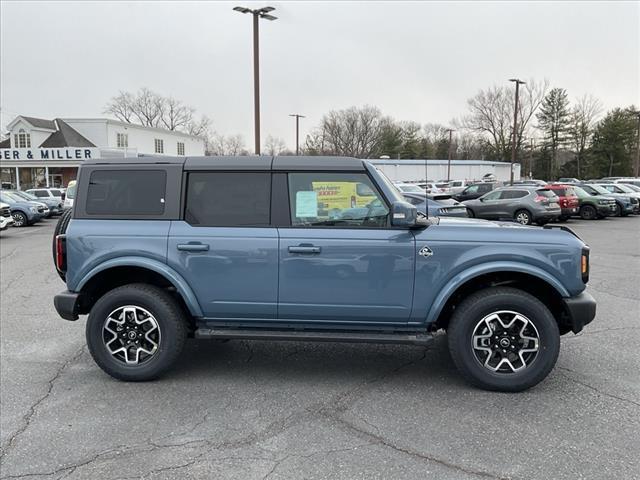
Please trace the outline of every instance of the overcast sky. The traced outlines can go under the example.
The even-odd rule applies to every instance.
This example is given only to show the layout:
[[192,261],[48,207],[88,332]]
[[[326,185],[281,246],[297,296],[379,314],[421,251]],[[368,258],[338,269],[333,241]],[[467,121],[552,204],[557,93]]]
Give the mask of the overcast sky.
[[[640,103],[640,2],[445,2],[243,2],[239,4],[254,7],[274,5],[277,22],[261,21],[262,133],[282,137],[291,148],[294,142],[294,120],[287,115],[296,112],[308,116],[300,122],[302,133],[319,123],[322,113],[355,105],[373,104],[396,119],[446,123],[465,112],[466,100],[480,89],[495,84],[505,84],[510,77],[549,79],[551,85],[566,88],[571,99],[591,92],[608,108]],[[4,2],[0,4],[1,29],[0,118],[2,128],[18,114],[42,117],[101,117],[106,102],[120,90],[136,90],[142,86],[182,100],[213,119],[215,131],[225,134],[241,133],[250,149],[253,135],[252,45],[250,16],[231,11],[238,2]]]

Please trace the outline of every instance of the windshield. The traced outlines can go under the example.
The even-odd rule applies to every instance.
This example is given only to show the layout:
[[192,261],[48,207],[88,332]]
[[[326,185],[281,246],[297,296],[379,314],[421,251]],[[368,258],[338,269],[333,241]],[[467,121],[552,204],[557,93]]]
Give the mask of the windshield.
[[616,186],[621,190],[626,193],[634,193],[634,190],[630,188],[629,187],[629,186],[621,184],[617,183],[619,184],[614,185]]
[[635,192],[640,192],[640,187],[637,186],[632,184],[625,184],[626,187],[629,188]]
[[3,192],[0,198],[2,202],[10,204],[13,204],[17,202],[22,202],[25,200],[17,196],[11,192]]
[[10,192],[14,195],[22,198],[26,200],[31,201],[37,200],[39,199],[35,196],[26,192],[20,191],[16,191],[14,192]]
[[590,196],[586,191],[579,187],[573,187],[575,194],[580,198],[585,198]]
[[612,193],[600,186],[599,185],[591,184],[592,185],[588,185],[599,194],[603,195],[607,195]]

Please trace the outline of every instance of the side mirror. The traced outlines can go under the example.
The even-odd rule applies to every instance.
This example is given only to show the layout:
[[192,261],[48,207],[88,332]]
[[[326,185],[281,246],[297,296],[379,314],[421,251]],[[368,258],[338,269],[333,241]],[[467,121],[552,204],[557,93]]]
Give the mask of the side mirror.
[[403,201],[392,202],[391,209],[391,225],[395,227],[414,228],[417,224],[417,209],[413,204]]

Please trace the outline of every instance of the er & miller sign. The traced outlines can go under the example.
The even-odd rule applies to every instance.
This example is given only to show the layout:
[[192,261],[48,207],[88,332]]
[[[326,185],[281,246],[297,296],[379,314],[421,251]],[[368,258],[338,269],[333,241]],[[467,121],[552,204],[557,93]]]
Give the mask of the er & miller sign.
[[75,147],[65,147],[63,148],[29,148],[7,149],[0,149],[0,160],[83,160],[99,158],[99,148]]

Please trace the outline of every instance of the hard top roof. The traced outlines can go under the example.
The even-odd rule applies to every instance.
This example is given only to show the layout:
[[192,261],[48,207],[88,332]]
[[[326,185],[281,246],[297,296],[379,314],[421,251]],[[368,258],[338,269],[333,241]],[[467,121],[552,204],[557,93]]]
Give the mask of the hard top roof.
[[363,160],[350,157],[308,156],[214,156],[189,157],[144,156],[135,157],[85,160],[84,164],[123,164],[137,165],[144,164],[183,164],[185,170],[269,170],[278,171],[297,170],[301,171],[308,170],[336,170],[365,171]]

